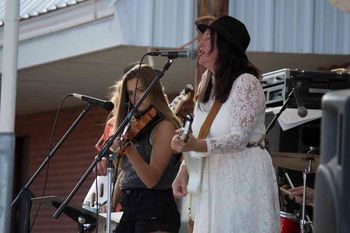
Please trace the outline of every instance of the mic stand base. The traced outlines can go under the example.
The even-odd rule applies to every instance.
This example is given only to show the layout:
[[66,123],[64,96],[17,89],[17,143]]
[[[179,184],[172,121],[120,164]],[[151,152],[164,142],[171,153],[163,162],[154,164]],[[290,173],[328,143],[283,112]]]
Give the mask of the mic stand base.
[[21,224],[23,224],[22,227],[23,230],[20,232],[25,233],[29,233],[31,225],[30,224],[30,219],[31,209],[32,205],[31,198],[35,197],[34,195],[29,189],[25,188],[21,193],[20,200],[21,203],[20,208],[22,208],[23,212],[22,211],[23,215],[21,215]]

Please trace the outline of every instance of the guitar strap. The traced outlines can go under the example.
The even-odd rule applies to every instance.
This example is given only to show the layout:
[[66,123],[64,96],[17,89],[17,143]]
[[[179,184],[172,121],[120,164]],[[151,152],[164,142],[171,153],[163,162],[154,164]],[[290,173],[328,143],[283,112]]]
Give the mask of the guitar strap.
[[[206,138],[208,134],[213,121],[214,120],[222,105],[222,103],[217,100],[216,99],[210,110],[206,118],[201,127],[198,135],[198,139],[202,139]],[[188,214],[189,218],[188,225],[188,232],[191,233],[193,232],[194,220],[193,222],[192,215],[191,207],[192,199],[191,194],[189,194],[189,199]]]
[[207,116],[204,122],[201,127],[200,131],[198,135],[198,139],[202,139],[206,138],[208,134],[213,121],[215,118],[217,114],[221,107],[222,103],[217,100],[215,100],[215,101],[210,110],[210,111]]

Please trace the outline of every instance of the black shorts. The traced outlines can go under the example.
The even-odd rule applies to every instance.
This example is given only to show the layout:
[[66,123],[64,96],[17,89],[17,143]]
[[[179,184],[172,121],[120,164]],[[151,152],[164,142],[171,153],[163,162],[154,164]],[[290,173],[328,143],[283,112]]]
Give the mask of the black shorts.
[[123,189],[121,196],[121,205],[124,212],[120,222],[117,227],[115,233],[141,233],[161,231],[175,233],[179,231],[180,225],[180,216],[171,189],[165,190],[141,189]]

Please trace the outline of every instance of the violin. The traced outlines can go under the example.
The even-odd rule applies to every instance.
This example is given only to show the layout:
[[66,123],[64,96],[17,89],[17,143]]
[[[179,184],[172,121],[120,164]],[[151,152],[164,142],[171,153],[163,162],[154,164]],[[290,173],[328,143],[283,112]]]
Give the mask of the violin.
[[157,114],[157,111],[155,107],[151,107],[151,108],[139,117],[132,120],[131,123],[130,127],[125,127],[128,128],[126,132],[123,133],[123,136],[125,136],[127,140],[133,141],[145,128]]
[[[138,117],[133,118],[128,128],[128,126],[127,126],[123,134],[124,142],[127,138],[127,141],[131,141],[135,139],[138,135],[140,135],[145,128],[157,114],[157,112],[156,108],[152,107],[147,111],[145,113]],[[114,134],[115,128],[116,117],[113,117],[108,120],[104,132],[101,137],[96,144],[95,147],[98,152],[100,151],[105,143],[108,139],[108,138]]]
[[[157,114],[157,110],[153,107],[145,113],[139,117],[134,118],[130,124],[126,129],[123,134],[125,139],[134,140],[138,136],[147,125]],[[176,115],[184,103],[189,100],[193,92],[193,87],[191,84],[187,84],[183,90],[179,94],[169,105],[170,108]],[[98,142],[95,146],[98,152],[101,150],[104,144],[110,136],[112,136],[115,130],[115,122],[117,118],[113,117],[108,120],[103,134]]]
[[[136,138],[140,133],[147,125],[157,114],[157,111],[155,107],[151,107],[150,109],[137,119],[136,117],[136,122],[132,122],[131,125],[130,129],[128,130],[127,137],[130,141]],[[191,95],[193,92],[193,87],[191,84],[187,84],[177,97],[175,97],[173,101],[169,104],[170,109],[176,114],[178,113],[184,102],[185,102],[190,99]]]
[[[151,108],[141,115],[141,116],[133,118],[129,124],[125,127],[124,131],[118,140],[119,140],[120,147],[116,150],[120,150],[122,151],[127,147],[129,146],[131,142],[137,138],[144,130],[148,124],[152,121],[157,114],[157,111],[155,107],[151,107]],[[113,150],[113,146],[111,149]]]

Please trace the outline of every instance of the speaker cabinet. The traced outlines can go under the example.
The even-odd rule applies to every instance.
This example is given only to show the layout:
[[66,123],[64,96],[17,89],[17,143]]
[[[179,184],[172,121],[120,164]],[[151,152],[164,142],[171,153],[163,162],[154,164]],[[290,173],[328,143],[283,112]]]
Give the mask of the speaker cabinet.
[[325,94],[322,99],[322,107],[321,138],[321,160],[316,175],[316,181],[314,203],[315,204],[314,213],[315,233],[343,233],[350,232],[350,90],[343,90],[341,91],[336,91]]

